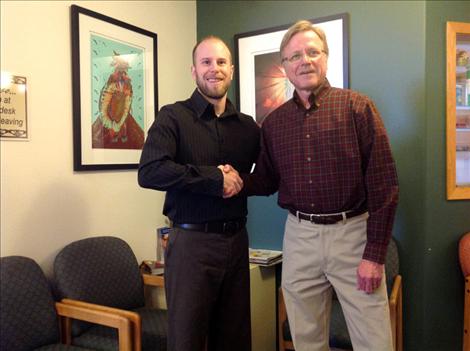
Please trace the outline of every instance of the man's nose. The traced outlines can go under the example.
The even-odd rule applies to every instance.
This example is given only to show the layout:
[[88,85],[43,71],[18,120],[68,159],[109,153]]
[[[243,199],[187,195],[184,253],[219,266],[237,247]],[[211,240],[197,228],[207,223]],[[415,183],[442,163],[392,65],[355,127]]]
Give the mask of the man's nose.
[[218,66],[217,62],[212,62],[210,65],[210,69],[211,71],[215,71],[219,70],[219,64]]
[[304,65],[304,63],[310,64],[313,60],[313,57],[312,59],[305,51],[301,54],[301,61]]

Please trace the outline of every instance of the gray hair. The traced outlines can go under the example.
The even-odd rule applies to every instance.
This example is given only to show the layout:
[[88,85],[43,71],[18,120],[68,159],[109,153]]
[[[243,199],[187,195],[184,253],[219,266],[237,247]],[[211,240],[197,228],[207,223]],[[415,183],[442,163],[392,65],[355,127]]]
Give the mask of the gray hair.
[[281,54],[292,38],[295,35],[301,32],[312,31],[318,35],[321,40],[323,44],[323,50],[328,56],[329,50],[325,33],[322,29],[313,25],[310,21],[304,20],[300,20],[290,27],[284,35],[280,45],[280,54]]

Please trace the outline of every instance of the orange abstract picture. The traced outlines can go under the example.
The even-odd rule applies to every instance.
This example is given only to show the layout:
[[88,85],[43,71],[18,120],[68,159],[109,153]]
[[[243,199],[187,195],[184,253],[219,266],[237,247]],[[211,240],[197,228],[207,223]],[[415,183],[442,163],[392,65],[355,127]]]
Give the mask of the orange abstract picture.
[[254,56],[255,64],[255,84],[256,106],[256,123],[261,124],[267,115],[292,97],[294,89],[292,85],[287,78],[283,67],[280,62],[279,52],[274,52],[270,53],[258,55]]

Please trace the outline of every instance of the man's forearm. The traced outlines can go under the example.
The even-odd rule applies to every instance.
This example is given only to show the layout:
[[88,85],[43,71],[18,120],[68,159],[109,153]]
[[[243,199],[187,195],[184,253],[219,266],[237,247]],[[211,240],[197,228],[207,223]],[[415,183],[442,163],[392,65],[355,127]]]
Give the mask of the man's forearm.
[[140,186],[146,188],[163,191],[174,190],[190,191],[190,192],[214,196],[222,196],[223,192],[223,178],[222,174],[218,168],[214,166],[204,166],[182,165],[169,161],[155,161],[140,167],[138,173],[138,181]]
[[277,182],[273,181],[269,177],[265,177],[258,173],[254,173],[252,174],[239,174],[243,181],[243,188],[240,194],[246,196],[252,196],[256,195],[261,196],[268,196],[274,194],[278,189]]

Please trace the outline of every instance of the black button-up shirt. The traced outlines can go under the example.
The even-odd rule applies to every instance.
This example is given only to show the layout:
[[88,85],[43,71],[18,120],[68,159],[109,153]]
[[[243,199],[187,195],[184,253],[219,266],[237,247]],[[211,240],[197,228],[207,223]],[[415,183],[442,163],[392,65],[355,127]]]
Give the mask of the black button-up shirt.
[[252,165],[256,160],[259,148],[259,129],[253,118],[237,111],[228,99],[224,113],[218,117],[214,114],[214,107],[196,89],[189,99],[162,107],[150,129],[142,152],[138,174],[138,179],[140,186],[157,190],[167,191],[163,213],[176,223],[199,223],[235,219],[247,216],[247,202],[245,196],[237,196],[223,200],[223,174],[216,166],[223,164],[230,164],[241,173],[249,173]]

